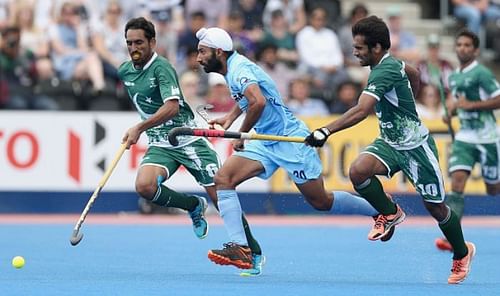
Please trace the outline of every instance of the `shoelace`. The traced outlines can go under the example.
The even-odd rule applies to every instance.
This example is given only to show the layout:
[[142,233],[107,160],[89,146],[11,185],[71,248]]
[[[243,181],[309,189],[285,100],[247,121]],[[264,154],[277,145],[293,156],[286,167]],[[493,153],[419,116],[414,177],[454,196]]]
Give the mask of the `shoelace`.
[[385,227],[386,222],[387,224],[387,220],[386,216],[382,215],[379,215],[376,220],[374,227],[375,228],[379,229]]
[[197,208],[192,212],[191,211],[190,215],[194,225],[197,227],[201,226],[201,219],[200,210],[199,212]]
[[223,245],[224,249],[228,249],[230,248],[237,247],[237,245],[236,244],[232,242],[227,242],[229,243],[223,243]]
[[454,260],[453,263],[451,271],[455,273],[457,273],[461,271],[462,269],[462,260]]

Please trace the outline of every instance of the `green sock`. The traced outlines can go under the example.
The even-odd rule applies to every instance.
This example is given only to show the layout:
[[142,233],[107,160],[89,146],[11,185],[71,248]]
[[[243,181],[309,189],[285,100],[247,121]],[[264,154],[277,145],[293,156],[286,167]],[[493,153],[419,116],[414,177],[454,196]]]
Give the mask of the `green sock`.
[[444,221],[439,222],[439,226],[444,235],[448,241],[451,245],[453,249],[454,254],[453,259],[460,259],[467,255],[468,251],[467,247],[465,243],[462,230],[459,219],[455,213],[450,208],[448,217]]
[[464,205],[464,197],[463,193],[451,192],[446,195],[446,203],[450,208],[457,216],[460,221],[463,215]]
[[397,210],[396,205],[388,199],[384,192],[382,185],[378,178],[374,176],[366,181],[362,184],[353,188],[364,198],[380,213],[384,215],[388,215],[395,214]]
[[166,207],[170,207],[182,209],[189,211],[195,210],[193,209],[198,205],[199,201],[196,197],[187,195],[183,193],[179,193],[170,189],[163,185],[160,185],[152,201],[155,204]]
[[252,234],[248,223],[246,219],[245,215],[242,215],[242,220],[244,228],[245,233],[249,247],[252,251],[253,254],[261,255],[262,253],[259,243],[256,241]]

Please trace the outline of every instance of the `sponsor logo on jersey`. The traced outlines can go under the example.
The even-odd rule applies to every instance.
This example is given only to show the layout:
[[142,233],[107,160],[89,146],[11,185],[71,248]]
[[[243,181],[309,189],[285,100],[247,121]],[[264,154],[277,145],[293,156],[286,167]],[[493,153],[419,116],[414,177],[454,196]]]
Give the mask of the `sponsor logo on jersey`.
[[149,88],[153,88],[157,87],[157,85],[155,81],[157,79],[154,77],[150,78],[149,77],[150,83]]
[[370,84],[367,89],[370,91],[375,91],[376,90],[376,86],[374,84]]
[[133,82],[125,81],[124,84],[126,86],[130,86],[128,87],[133,86],[136,84]]

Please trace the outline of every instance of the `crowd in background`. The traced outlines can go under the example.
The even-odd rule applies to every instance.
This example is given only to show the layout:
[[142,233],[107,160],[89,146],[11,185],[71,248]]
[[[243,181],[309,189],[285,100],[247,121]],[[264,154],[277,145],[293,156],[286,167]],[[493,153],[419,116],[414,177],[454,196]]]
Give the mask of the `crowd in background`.
[[[216,74],[206,74],[196,62],[198,40],[194,34],[202,27],[218,26],[227,30],[233,38],[236,50],[258,63],[276,82],[282,95],[292,111],[299,115],[318,116],[344,112],[355,104],[359,94],[365,85],[369,70],[360,66],[352,51],[351,26],[358,20],[370,14],[365,4],[355,4],[349,15],[341,16],[339,10],[342,1],[300,0],[146,0],[135,1],[119,0],[96,1],[74,0],[0,0],[0,109],[80,110],[129,110],[133,107],[118,78],[116,71],[120,64],[129,58],[124,37],[124,25],[131,17],[144,16],[153,21],[156,29],[157,53],[167,58],[178,71],[180,84],[185,97],[194,106],[207,102],[215,106],[213,111],[224,112],[229,110],[234,104],[223,77]],[[441,118],[440,96],[447,94],[447,77],[455,66],[440,56],[440,37],[432,33],[427,40],[427,52],[423,52],[417,47],[415,35],[403,29],[401,10],[397,5],[390,5],[384,16],[391,33],[391,53],[420,69],[423,86],[417,96],[419,112],[424,118]],[[455,14],[474,30],[481,25],[481,19],[500,22],[500,5],[495,1],[477,1],[453,0]],[[479,8],[469,5],[469,2],[487,4]]]

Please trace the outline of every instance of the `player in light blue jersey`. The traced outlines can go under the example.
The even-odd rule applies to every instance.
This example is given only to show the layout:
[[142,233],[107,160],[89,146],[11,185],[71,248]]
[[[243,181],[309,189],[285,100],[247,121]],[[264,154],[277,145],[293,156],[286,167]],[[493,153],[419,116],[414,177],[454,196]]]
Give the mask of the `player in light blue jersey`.
[[[334,213],[355,214],[374,216],[379,214],[368,202],[361,198],[346,192],[327,192],[324,187],[323,180],[321,176],[322,166],[316,150],[301,143],[266,141],[251,141],[247,143],[239,139],[233,141],[234,154],[227,159],[214,178],[216,186],[220,213],[231,241],[220,250],[210,250],[208,254],[209,259],[218,264],[235,266],[246,270],[244,274],[252,275],[260,273],[262,256],[255,256],[248,247],[241,218],[242,210],[236,190],[236,186],[253,177],[268,179],[280,167],[285,169],[309,204],[318,210]],[[224,75],[232,95],[237,103],[233,109],[223,117],[212,120],[210,124],[219,124],[227,130],[242,113],[246,115],[239,129],[242,133],[254,129],[257,133],[284,136],[307,136],[309,131],[305,124],[296,118],[284,104],[275,84],[269,76],[257,65],[233,50],[232,40],[227,32],[219,28],[202,28],[196,34],[199,41],[197,59],[206,72],[216,72]]]

